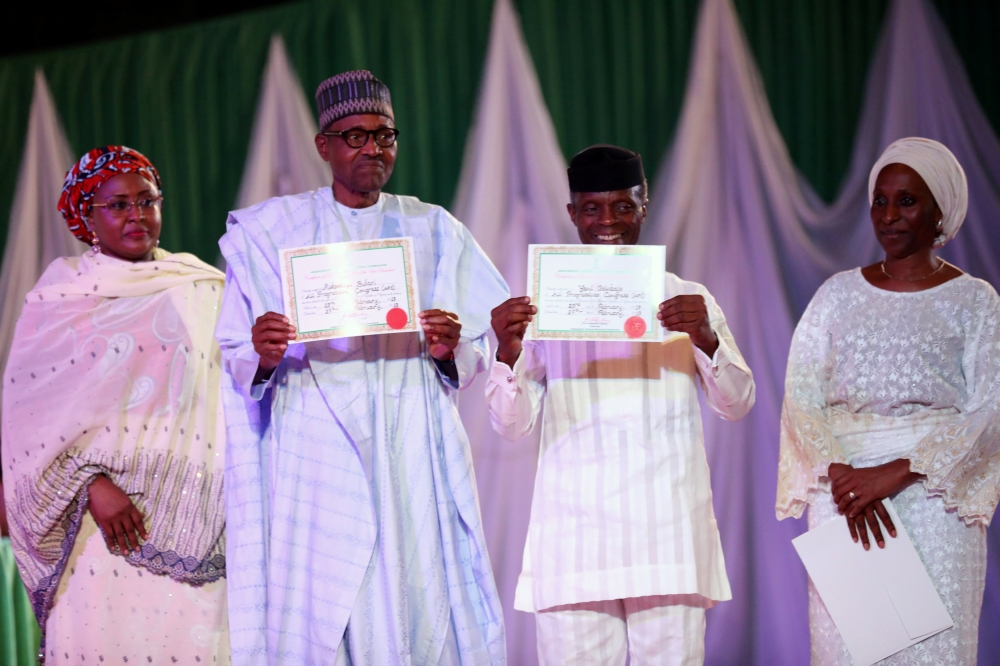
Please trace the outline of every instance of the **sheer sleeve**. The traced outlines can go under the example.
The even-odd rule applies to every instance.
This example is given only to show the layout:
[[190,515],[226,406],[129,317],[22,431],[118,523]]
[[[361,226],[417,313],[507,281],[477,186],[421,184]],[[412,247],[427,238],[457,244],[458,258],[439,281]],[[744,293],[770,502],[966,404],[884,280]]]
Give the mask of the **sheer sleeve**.
[[831,378],[830,339],[827,325],[829,304],[826,298],[828,290],[824,284],[811,301],[794,332],[786,373],[785,389],[780,426],[780,442],[776,515],[779,520],[789,517],[801,517],[806,504],[810,504],[819,492],[829,492],[828,466],[834,462],[847,462],[840,446],[826,422],[823,411],[826,404],[827,387]]
[[969,524],[978,522],[988,526],[1000,497],[1000,298],[989,284],[981,283],[982,289],[969,313],[975,318],[969,329],[962,364],[964,374],[968,383],[966,403],[954,420],[937,428],[919,442],[910,456],[911,471],[926,475],[925,485],[930,492],[942,495],[948,508],[953,508]]

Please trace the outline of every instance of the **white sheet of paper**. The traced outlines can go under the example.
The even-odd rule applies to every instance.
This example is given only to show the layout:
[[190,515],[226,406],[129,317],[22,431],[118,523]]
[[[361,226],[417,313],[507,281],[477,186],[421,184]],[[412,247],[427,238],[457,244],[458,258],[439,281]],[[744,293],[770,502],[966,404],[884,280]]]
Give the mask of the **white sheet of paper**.
[[406,237],[365,241],[347,242],[280,250],[279,254],[285,314],[297,331],[296,342],[366,335],[417,331],[418,293],[411,238]]
[[890,500],[883,500],[897,531],[897,537],[892,539],[884,529],[885,548],[881,550],[873,540],[871,550],[865,551],[860,543],[853,543],[845,518],[839,517],[804,534],[792,541],[857,666],[868,666],[954,625]]
[[528,274],[529,295],[538,310],[525,334],[525,339],[546,340],[578,340],[654,342],[662,341],[664,330],[655,317],[664,294],[665,246],[556,245],[533,245],[529,247]]

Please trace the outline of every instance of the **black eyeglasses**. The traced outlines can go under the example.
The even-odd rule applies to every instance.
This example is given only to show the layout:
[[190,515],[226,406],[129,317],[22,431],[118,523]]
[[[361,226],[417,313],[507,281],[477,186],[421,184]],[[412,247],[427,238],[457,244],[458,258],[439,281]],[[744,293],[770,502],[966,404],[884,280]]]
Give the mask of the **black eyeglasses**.
[[321,132],[323,136],[339,136],[351,147],[357,149],[361,148],[366,145],[370,137],[374,135],[375,142],[379,147],[388,148],[395,144],[399,133],[398,129],[385,127],[372,130],[367,130],[360,127],[356,127],[341,131]]

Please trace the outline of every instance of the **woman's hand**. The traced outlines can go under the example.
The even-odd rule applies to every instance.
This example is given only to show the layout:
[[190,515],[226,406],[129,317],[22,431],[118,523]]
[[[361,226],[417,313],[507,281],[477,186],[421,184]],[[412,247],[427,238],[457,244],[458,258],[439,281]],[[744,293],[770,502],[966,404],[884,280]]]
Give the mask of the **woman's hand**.
[[143,516],[125,493],[106,476],[99,474],[89,486],[89,509],[95,521],[102,530],[109,551],[113,553],[126,554],[129,550],[140,551],[140,538],[145,541],[148,537],[143,521]]
[[868,531],[870,527],[872,537],[881,549],[885,547],[885,539],[878,519],[881,519],[883,525],[891,537],[895,538],[897,534],[894,524],[891,519],[881,500],[876,500],[864,508],[860,514],[853,518],[849,516],[846,518],[853,541],[856,543],[860,540],[865,551],[870,549]]
[[908,459],[898,459],[885,464],[869,468],[855,468],[847,464],[834,463],[829,466],[828,475],[832,482],[833,499],[838,505],[838,511],[846,517],[853,540],[857,543],[860,539],[866,551],[870,548],[868,529],[881,549],[885,541],[879,522],[879,518],[892,538],[898,534],[881,500],[901,490],[919,479],[921,475],[910,472]]

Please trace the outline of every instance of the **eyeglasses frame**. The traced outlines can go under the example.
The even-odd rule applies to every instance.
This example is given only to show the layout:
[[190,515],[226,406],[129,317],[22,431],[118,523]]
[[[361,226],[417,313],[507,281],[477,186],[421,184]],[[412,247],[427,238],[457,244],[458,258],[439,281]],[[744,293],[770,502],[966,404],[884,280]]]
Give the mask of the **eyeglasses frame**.
[[[126,208],[120,216],[124,217],[128,216],[133,208],[139,210],[141,216],[143,207],[140,206],[138,200],[130,200],[123,202],[126,204]],[[148,197],[153,200],[153,208],[159,208],[162,204],[164,197],[161,195],[157,195],[156,197]],[[89,207],[94,208],[100,207],[107,208],[110,203],[119,203],[117,202],[107,202],[105,203],[91,203]],[[118,217],[119,214],[111,210],[107,212],[113,216]]]
[[[332,137],[334,136],[339,137],[350,147],[356,149],[364,148],[370,140],[374,140],[377,146],[384,149],[390,148],[396,144],[400,131],[396,128],[384,127],[373,130],[367,130],[359,126],[339,131],[328,131],[320,132],[321,135]],[[365,132],[366,135],[364,143],[359,146],[352,146],[343,135],[351,132]],[[391,143],[387,145],[382,145],[375,137],[376,133],[388,131],[393,134],[393,139]]]

